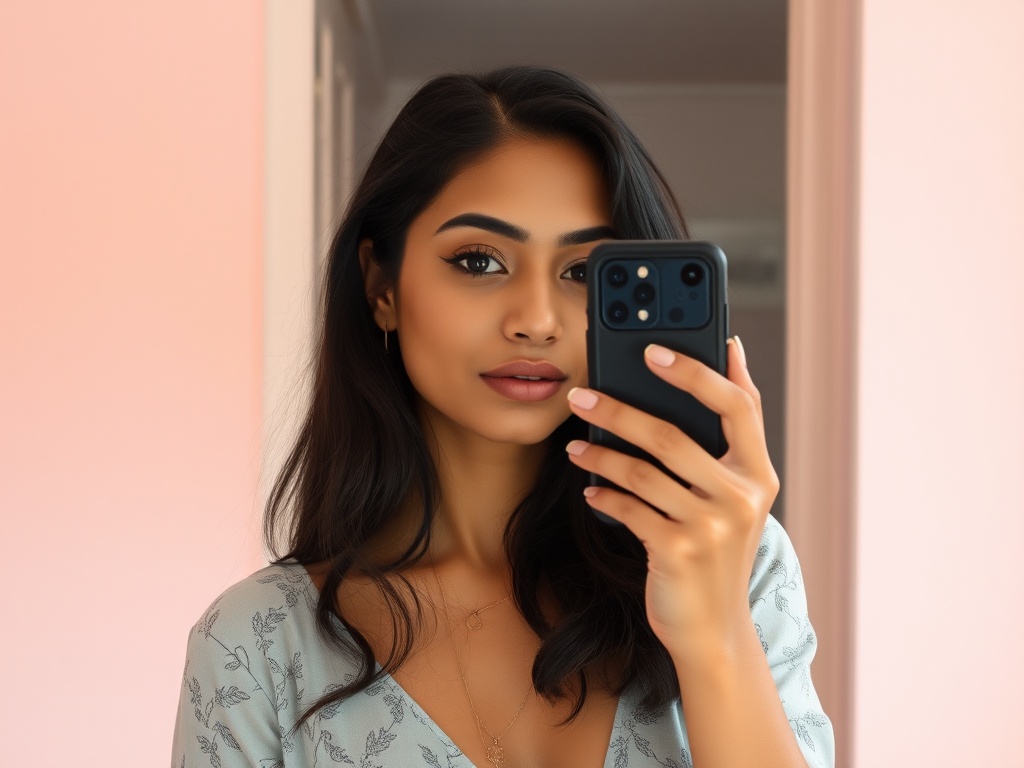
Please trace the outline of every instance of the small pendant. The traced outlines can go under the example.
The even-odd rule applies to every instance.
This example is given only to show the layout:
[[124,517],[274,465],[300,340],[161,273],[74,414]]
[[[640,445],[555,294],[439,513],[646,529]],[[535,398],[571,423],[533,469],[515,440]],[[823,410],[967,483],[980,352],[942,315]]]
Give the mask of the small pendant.
[[493,765],[497,767],[504,765],[505,761],[503,747],[502,749],[497,743],[487,748],[487,760]]
[[479,614],[479,611],[475,611],[467,616],[466,623],[468,628],[475,631],[481,629],[483,625],[482,620]]

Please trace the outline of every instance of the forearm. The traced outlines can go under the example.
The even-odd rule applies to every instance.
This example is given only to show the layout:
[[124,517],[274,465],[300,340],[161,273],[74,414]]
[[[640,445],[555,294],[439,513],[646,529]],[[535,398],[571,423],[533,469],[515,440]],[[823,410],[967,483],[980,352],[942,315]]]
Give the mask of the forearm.
[[763,650],[751,623],[750,630],[732,644],[718,645],[711,651],[685,659],[673,654],[681,691],[683,713],[691,748],[694,768],[808,768],[782,705]]

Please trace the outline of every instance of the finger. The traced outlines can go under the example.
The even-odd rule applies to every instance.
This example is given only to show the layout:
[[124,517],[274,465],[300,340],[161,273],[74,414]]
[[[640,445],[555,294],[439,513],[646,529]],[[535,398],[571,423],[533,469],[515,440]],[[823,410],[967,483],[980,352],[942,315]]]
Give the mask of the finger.
[[587,504],[594,509],[603,513],[623,524],[651,551],[653,544],[664,539],[670,531],[669,526],[676,526],[678,522],[665,517],[640,500],[633,496],[614,489],[595,486],[589,486],[584,491]]
[[642,449],[662,463],[673,474],[710,493],[720,490],[727,484],[728,470],[687,434],[676,426],[606,395],[584,388],[573,388],[569,393],[570,408],[579,416],[590,423],[605,430]]
[[632,493],[655,509],[677,520],[684,520],[696,512],[700,501],[694,489],[689,490],[651,463],[599,445],[593,445],[582,440],[573,440],[566,447],[569,459],[576,465],[610,481],[623,489]]
[[737,335],[727,341],[727,378],[750,395],[754,401],[762,428],[764,423],[762,398],[759,391],[755,385],[749,372],[745,350],[741,338]]
[[[689,393],[711,410],[721,416],[723,432],[731,454],[744,463],[762,460],[766,455],[763,427],[757,399],[737,384],[698,360],[657,345],[649,345],[645,351],[645,358],[651,371],[670,384]],[[746,369],[733,344],[728,344],[732,357],[727,359],[727,367],[731,361],[734,375],[739,376],[738,368]]]

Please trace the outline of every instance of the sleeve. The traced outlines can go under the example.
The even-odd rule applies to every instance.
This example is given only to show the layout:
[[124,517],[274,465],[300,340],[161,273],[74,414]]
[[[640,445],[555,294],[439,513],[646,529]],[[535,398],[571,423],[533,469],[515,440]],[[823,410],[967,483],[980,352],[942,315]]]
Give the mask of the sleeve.
[[258,640],[253,633],[253,619],[242,606],[232,606],[229,592],[211,606],[189,633],[185,667],[173,740],[171,768],[282,768],[284,764],[281,733],[274,686],[257,647]]
[[831,723],[823,710],[811,680],[810,667],[816,648],[816,637],[808,616],[806,596],[799,563],[791,542],[784,529],[773,517],[769,517],[755,560],[749,591],[751,614],[786,714],[805,758],[810,768],[833,768],[835,761],[834,735]]

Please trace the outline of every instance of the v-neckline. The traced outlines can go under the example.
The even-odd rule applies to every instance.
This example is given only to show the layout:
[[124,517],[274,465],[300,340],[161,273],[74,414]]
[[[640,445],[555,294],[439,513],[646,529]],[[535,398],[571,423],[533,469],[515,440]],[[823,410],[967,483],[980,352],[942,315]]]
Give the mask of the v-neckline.
[[[449,735],[440,727],[426,711],[402,686],[391,674],[385,671],[379,681],[387,684],[408,703],[409,707],[419,713],[413,717],[426,725],[447,748],[456,752],[468,762],[474,768],[478,768],[465,754]],[[605,759],[601,768],[609,768],[609,762],[616,733],[620,725],[624,704],[628,694],[628,690],[621,693],[617,701],[611,729],[605,751]],[[308,571],[301,563],[295,563],[301,570],[306,580],[308,588],[318,597],[320,592]],[[374,665],[375,673],[380,673],[384,669],[374,657]]]
[[[461,748],[451,738],[433,719],[426,711],[401,685],[390,673],[384,672],[381,681],[386,681],[389,686],[409,704],[410,708],[419,713],[413,717],[432,730],[437,738],[444,743],[446,747],[457,752],[468,761],[471,766],[477,768],[476,764],[472,763]],[[618,698],[605,752],[605,758],[601,768],[608,768],[612,749],[622,713],[622,709],[627,693],[623,692]],[[383,668],[374,658],[375,671],[380,672]]]

